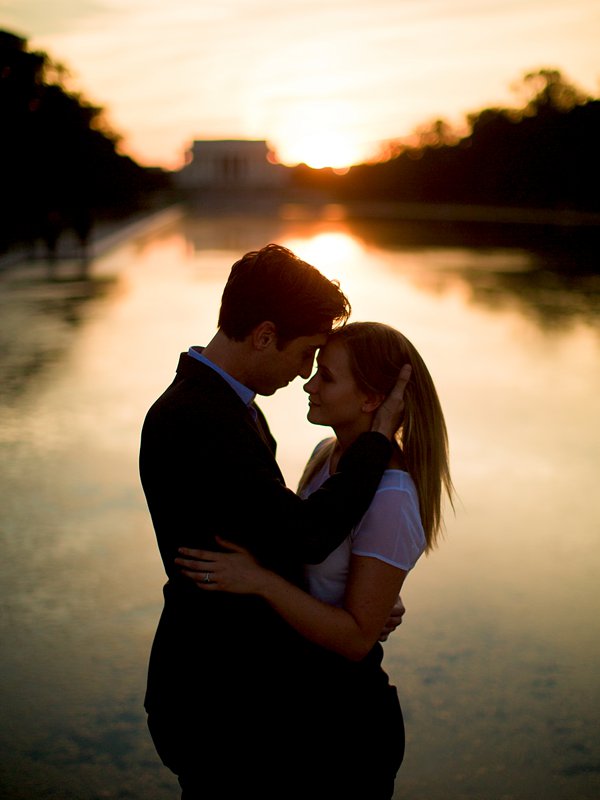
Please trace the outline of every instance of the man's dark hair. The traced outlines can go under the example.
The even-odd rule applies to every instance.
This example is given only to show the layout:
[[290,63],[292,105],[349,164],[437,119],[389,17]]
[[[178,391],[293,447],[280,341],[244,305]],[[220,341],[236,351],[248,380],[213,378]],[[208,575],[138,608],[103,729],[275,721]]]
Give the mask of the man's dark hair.
[[295,338],[329,331],[335,326],[344,325],[350,314],[350,304],[336,281],[330,281],[315,268],[300,259],[288,249],[276,244],[269,244],[260,250],[249,252],[234,264],[223,293],[218,323],[219,327],[230,340],[242,341],[260,323],[268,320],[274,323],[277,333],[277,342],[280,349],[288,342]]

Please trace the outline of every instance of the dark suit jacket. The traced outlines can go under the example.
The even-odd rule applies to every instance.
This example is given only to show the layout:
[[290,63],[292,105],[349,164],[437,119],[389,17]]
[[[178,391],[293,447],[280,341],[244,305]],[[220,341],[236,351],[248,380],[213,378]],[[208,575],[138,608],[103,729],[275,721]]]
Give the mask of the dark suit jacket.
[[215,371],[183,353],[174,382],[149,410],[143,427],[140,457],[141,477],[168,580],[164,590],[165,604],[152,650],[146,699],[147,710],[182,717],[210,709],[221,714],[224,703],[233,714],[251,706],[250,696],[261,695],[260,714],[267,714],[286,684],[299,678],[315,650],[299,637],[259,598],[200,591],[193,583],[178,575],[174,562],[179,545],[215,549],[215,534],[247,546],[264,564],[292,580],[300,582],[302,563],[320,561],[341,542],[369,505],[390,455],[390,443],[380,434],[364,434],[342,459],[338,473],[306,501],[286,488],[274,455],[274,440],[268,447],[239,396]]

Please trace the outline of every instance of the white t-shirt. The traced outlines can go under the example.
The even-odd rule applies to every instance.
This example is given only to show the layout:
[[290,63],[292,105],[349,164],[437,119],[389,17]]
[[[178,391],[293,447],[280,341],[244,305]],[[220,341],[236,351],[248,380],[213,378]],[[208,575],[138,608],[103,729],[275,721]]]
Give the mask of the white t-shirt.
[[[426,541],[420,517],[418,496],[413,480],[407,472],[395,469],[388,469],[384,473],[372,502],[364,516],[348,537],[321,564],[305,566],[305,571],[310,595],[332,605],[342,607],[352,554],[375,558],[406,571],[411,570],[425,549]],[[301,496],[306,496],[316,490],[330,475],[328,459],[303,490]]]

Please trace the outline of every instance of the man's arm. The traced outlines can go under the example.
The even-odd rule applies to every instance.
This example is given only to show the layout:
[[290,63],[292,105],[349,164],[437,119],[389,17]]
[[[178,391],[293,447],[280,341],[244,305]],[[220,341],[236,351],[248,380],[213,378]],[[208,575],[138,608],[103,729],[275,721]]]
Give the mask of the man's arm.
[[176,387],[175,392],[149,413],[144,428],[140,461],[142,479],[167,572],[171,576],[177,548],[181,546],[215,549],[215,536],[219,535],[246,547],[272,569],[286,571],[298,564],[322,561],[347,535],[369,506],[391,454],[390,432],[397,429],[401,403],[396,392],[396,419],[389,403],[384,412],[379,431],[363,434],[344,455],[335,474],[315,493],[304,501],[283,485],[273,459],[238,404],[228,401],[228,395],[209,396],[201,389],[182,392]]
[[371,433],[362,434],[340,459],[337,473],[330,477],[320,489],[298,504],[296,496],[292,492],[293,501],[287,494],[285,501],[296,505],[296,510],[288,512],[278,509],[284,498],[280,493],[281,485],[271,484],[271,488],[278,490],[270,498],[274,518],[287,519],[284,530],[275,530],[270,538],[267,531],[263,531],[263,538],[270,539],[268,546],[262,554],[256,547],[256,541],[239,541],[257,555],[267,559],[282,543],[286,554],[293,553],[304,563],[319,563],[343,541],[353,526],[367,510],[378,486],[383,472],[388,465],[392,450],[392,442],[400,424],[404,409],[404,392],[410,377],[411,367],[405,364],[393,389],[377,411]]
[[202,591],[253,594],[263,598],[290,625],[303,637],[350,660],[362,660],[374,646],[407,573],[376,558],[352,555],[345,598],[342,607],[332,605],[312,596],[276,573],[265,569],[244,549],[228,543],[228,553],[212,553],[208,551],[183,549],[177,561],[185,576],[193,580]]
[[396,383],[390,393],[377,409],[371,428],[372,432],[379,432],[392,441],[401,423],[404,410],[404,394],[411,375],[412,369],[409,364],[405,364],[401,369]]
[[[243,505],[247,526],[243,526],[238,537],[228,537],[243,545],[267,562],[278,553],[301,563],[319,563],[340,544],[368,508],[391,457],[391,443],[381,434],[368,433],[362,435],[340,460],[337,472],[326,481],[321,488],[303,500],[279,481],[274,481],[267,468],[260,470],[248,463],[248,477],[238,499]],[[258,519],[258,528],[251,523]]]

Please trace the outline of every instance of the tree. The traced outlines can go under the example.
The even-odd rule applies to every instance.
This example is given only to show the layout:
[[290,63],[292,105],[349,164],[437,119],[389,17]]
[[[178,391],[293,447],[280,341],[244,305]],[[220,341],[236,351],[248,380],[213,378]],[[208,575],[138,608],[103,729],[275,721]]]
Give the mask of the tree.
[[524,113],[531,116],[541,114],[547,111],[566,112],[589,101],[590,97],[565,78],[558,69],[543,68],[525,74],[520,83],[513,87],[517,94],[524,98]]
[[522,98],[519,108],[487,108],[468,116],[469,133],[461,137],[441,119],[417,128],[416,143],[396,141],[391,160],[371,167],[354,168],[342,188],[348,197],[371,197],[396,201],[460,203],[486,205],[600,211],[600,195],[597,188],[600,182],[600,101],[594,101],[564,78],[558,69],[542,69],[525,74],[517,88]]
[[67,91],[63,85],[68,72],[63,66],[52,61],[46,53],[28,51],[26,40],[7,31],[0,31],[0,170],[2,175],[0,249],[17,240],[31,240],[43,235],[50,243],[60,226],[74,226],[83,236],[97,214],[118,213],[138,207],[145,191],[153,187],[155,179],[131,159],[117,152],[119,137],[110,130],[104,119],[103,109],[90,103],[79,94]]

